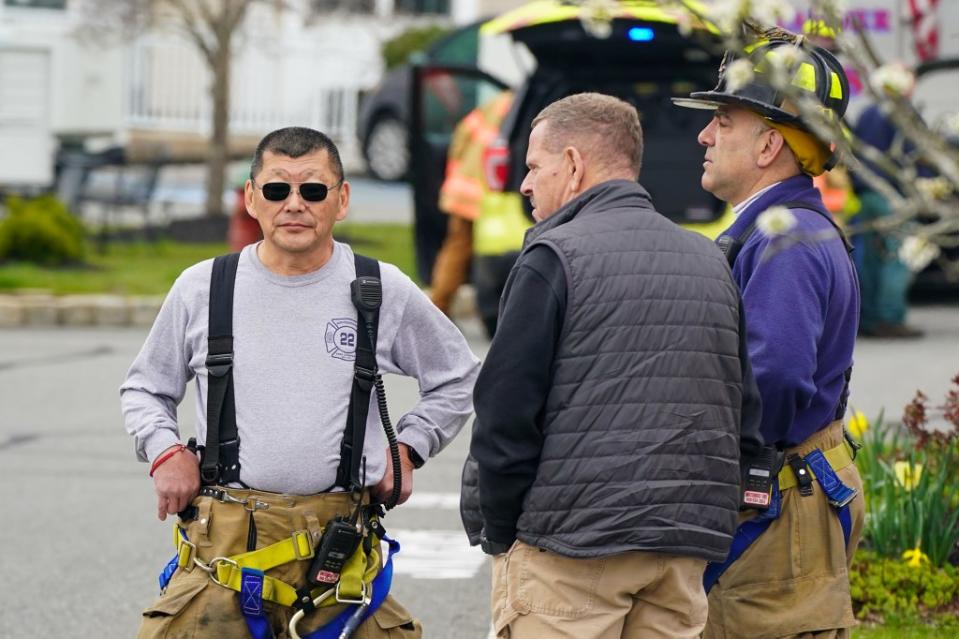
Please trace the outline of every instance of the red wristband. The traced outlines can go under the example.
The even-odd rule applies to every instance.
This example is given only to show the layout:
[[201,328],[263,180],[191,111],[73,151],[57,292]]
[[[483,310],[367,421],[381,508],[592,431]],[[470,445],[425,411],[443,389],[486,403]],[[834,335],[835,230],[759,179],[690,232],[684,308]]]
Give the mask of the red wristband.
[[170,449],[156,458],[152,464],[150,469],[149,476],[152,478],[156,469],[175,455],[181,452],[187,448],[184,444],[177,444],[176,446]]

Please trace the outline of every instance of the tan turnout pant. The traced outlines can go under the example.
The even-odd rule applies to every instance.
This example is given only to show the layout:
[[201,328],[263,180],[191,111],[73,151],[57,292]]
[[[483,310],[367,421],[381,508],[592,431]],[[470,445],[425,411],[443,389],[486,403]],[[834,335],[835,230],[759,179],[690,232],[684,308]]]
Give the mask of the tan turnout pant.
[[[835,508],[829,504],[818,483],[813,481],[813,495],[803,497],[796,488],[787,489],[782,496],[782,514],[724,573],[710,591],[708,621],[703,637],[707,639],[781,639],[786,638],[847,639],[855,623],[849,590],[848,570],[860,539],[864,515],[863,485],[855,464],[836,471],[844,484],[857,490],[858,494],[850,505],[852,528],[847,547]],[[804,455],[816,448],[825,451],[843,443],[842,422],[837,421],[794,448],[786,451]]]
[[[178,569],[164,593],[144,611],[139,638],[244,638],[250,635],[239,605],[238,593],[214,583],[208,574],[194,565],[187,569]],[[345,515],[351,512],[350,495],[343,493],[299,496],[231,489],[230,493],[241,500],[250,496],[269,505],[267,509],[256,510],[254,514],[258,549],[290,537],[294,531],[308,530],[317,538],[323,525],[336,515]],[[246,552],[250,515],[243,505],[219,502],[211,497],[198,497],[192,503],[198,510],[197,518],[185,525],[188,539],[195,544],[198,557],[205,563],[218,556],[228,557]],[[423,629],[396,600],[389,596],[376,612],[360,626],[353,636],[357,639],[419,639]],[[304,584],[309,560],[290,562],[267,571],[267,575],[298,588]],[[264,608],[277,639],[289,638],[288,625],[294,609],[264,600]],[[318,628],[344,610],[343,604],[322,608],[305,616],[297,626],[298,633],[304,635]]]
[[448,230],[444,241],[435,261],[431,277],[431,300],[445,315],[450,316],[452,302],[459,287],[467,282],[472,256],[472,222],[451,214],[448,221]]
[[493,558],[492,619],[497,638],[505,639],[620,639],[678,639],[698,637],[705,623],[707,605],[702,583],[705,560],[657,553],[633,552],[592,559],[570,558],[517,541],[508,552]]

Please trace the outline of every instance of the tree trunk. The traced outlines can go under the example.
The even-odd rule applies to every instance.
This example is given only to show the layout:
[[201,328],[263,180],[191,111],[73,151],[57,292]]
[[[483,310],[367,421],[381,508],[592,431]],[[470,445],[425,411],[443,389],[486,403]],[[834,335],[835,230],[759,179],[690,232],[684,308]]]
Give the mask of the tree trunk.
[[211,69],[212,77],[211,93],[213,106],[212,115],[212,129],[207,160],[207,178],[206,182],[207,192],[205,212],[208,216],[222,215],[224,211],[222,201],[222,196],[225,184],[225,172],[228,161],[230,94],[230,67],[231,41],[228,35],[225,41],[221,41],[214,54],[214,62]]

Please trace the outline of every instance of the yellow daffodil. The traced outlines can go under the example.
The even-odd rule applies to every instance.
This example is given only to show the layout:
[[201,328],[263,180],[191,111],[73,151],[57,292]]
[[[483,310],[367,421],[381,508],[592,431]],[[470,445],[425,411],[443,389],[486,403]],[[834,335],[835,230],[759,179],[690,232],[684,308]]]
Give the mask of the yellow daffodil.
[[848,421],[848,429],[851,435],[857,439],[861,439],[869,428],[869,420],[863,412],[859,411],[854,411]]
[[908,550],[902,554],[902,559],[905,560],[910,567],[918,568],[921,567],[924,562],[929,564],[929,559],[927,555],[921,551],[920,547],[917,545],[914,549]]
[[894,469],[897,481],[906,491],[912,491],[918,484],[922,474],[923,466],[920,464],[911,464],[906,461],[897,461],[894,465]]

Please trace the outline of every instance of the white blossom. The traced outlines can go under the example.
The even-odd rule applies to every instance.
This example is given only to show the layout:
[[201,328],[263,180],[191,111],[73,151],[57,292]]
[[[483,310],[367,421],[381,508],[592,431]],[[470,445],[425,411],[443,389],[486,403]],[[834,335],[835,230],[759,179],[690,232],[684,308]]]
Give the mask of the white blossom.
[[944,199],[949,196],[952,191],[951,183],[945,178],[940,176],[933,178],[919,178],[915,180],[916,188],[928,198],[936,200]]
[[913,74],[902,64],[893,63],[884,65],[874,70],[869,79],[871,86],[877,91],[881,92],[885,90],[894,94],[905,95],[911,92],[915,82]]
[[767,57],[771,64],[783,70],[791,70],[798,66],[804,57],[804,53],[798,46],[780,45],[770,51]]
[[764,26],[771,26],[775,25],[781,21],[792,17],[795,9],[785,0],[755,0],[747,3],[747,12],[755,21]]
[[602,39],[608,38],[612,32],[612,20],[618,8],[618,2],[615,0],[583,0],[581,7],[582,11],[580,20],[585,30],[594,37]]
[[744,19],[749,18],[765,26],[772,26],[783,20],[790,18],[794,14],[794,9],[787,0],[715,0],[707,11],[709,17],[723,33],[730,34],[735,32]]
[[758,216],[756,223],[756,227],[764,234],[770,237],[774,237],[786,234],[796,226],[797,222],[795,215],[787,208],[782,206],[775,206],[768,209]]
[[693,17],[691,13],[684,9],[679,9],[673,12],[673,17],[675,18],[678,31],[682,36],[687,37],[691,35],[693,30]]
[[898,257],[911,271],[916,272],[921,271],[940,255],[941,249],[936,244],[929,242],[926,238],[919,236],[909,236],[903,240],[902,244],[898,252]]
[[729,64],[726,69],[724,74],[726,85],[727,92],[734,92],[746,86],[753,80],[754,76],[753,63],[748,59],[738,59]]
[[772,73],[770,77],[771,84],[778,89],[782,89],[790,85],[792,76],[798,66],[804,57],[804,54],[798,46],[784,45],[780,45],[769,52],[766,58],[769,62]]
[[959,113],[951,113],[943,118],[940,128],[941,132],[947,137],[953,137],[951,138],[959,137]]
[[749,10],[750,0],[716,0],[707,10],[708,16],[717,27],[724,33],[729,34],[736,31]]

